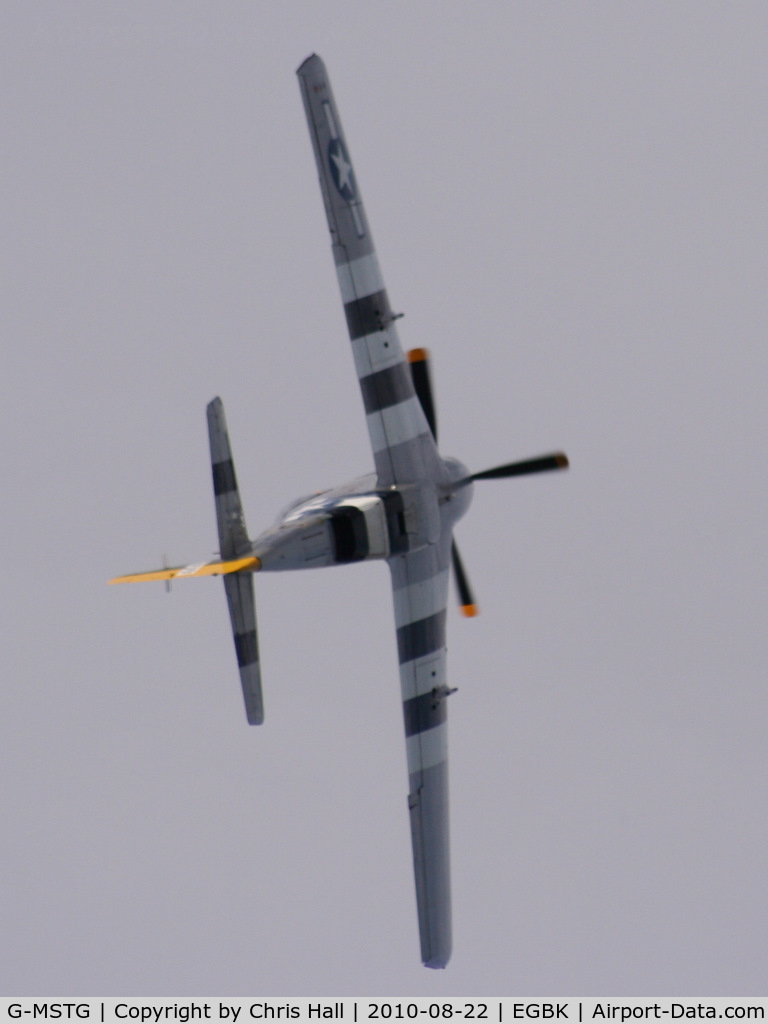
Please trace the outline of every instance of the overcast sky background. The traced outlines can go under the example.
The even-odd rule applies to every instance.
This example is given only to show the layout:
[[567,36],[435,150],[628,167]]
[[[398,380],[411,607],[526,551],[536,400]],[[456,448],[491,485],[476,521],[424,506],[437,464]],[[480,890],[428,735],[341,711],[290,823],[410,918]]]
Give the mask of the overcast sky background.
[[[0,10],[2,241],[3,696],[0,724],[0,990],[9,995],[765,994],[768,971],[768,667],[766,498],[768,4],[760,2],[240,2],[8,2]],[[445,973],[420,967],[406,798],[407,782],[389,575],[383,563],[256,579],[267,723],[247,728],[221,581],[107,588],[111,575],[208,557],[217,548],[204,405],[223,396],[250,532],[260,532],[290,499],[368,471],[372,463],[295,69],[314,50],[327,62],[351,151],[404,346],[431,348],[442,448],[475,470],[562,447],[572,459],[569,474],[481,484],[457,535],[483,614],[471,622],[449,612],[450,752],[455,954]]]

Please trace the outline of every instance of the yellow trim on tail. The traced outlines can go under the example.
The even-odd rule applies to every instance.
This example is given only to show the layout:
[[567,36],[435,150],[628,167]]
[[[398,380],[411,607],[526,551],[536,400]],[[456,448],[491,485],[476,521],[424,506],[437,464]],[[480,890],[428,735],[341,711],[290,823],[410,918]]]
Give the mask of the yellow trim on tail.
[[258,571],[261,567],[261,562],[256,556],[227,561],[213,561],[172,568],[166,568],[143,573],[120,576],[109,580],[109,584],[154,581],[229,574],[241,571]]

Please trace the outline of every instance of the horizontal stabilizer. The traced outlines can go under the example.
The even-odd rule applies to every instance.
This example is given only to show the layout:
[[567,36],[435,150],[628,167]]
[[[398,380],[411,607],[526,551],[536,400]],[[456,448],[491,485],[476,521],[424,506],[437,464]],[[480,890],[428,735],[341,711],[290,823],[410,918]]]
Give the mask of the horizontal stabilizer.
[[108,582],[112,584],[134,582],[143,582],[207,576],[229,575],[233,573],[258,571],[261,565],[260,560],[254,556],[226,561],[215,560],[178,567],[169,567],[152,571],[115,577]]
[[[261,564],[258,558],[246,554],[251,551],[239,492],[222,400],[217,397],[208,404],[207,413],[215,503],[221,557],[243,562],[256,563],[255,568],[260,568]],[[234,575],[225,575],[224,582],[247,719],[250,725],[263,724],[264,714],[256,620],[253,578],[250,573],[244,572]]]
[[253,576],[245,573],[226,576],[224,582],[232,628],[247,720],[250,725],[261,725],[264,720],[264,713],[255,611]]
[[223,405],[218,397],[210,402],[207,408],[207,416],[216,511],[221,557],[225,559],[234,559],[250,551],[250,546],[231,451]]

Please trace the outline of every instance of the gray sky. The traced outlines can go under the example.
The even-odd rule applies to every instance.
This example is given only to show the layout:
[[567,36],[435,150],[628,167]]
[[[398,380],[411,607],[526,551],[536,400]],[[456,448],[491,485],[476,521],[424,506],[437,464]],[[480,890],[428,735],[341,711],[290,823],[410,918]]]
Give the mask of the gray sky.
[[[764,994],[768,948],[766,501],[768,5],[761,2],[334,2],[10,2],[0,12],[2,142],[2,372],[3,708],[0,724],[2,848],[0,988],[5,993],[110,995]],[[246,727],[221,582],[106,588],[110,575],[209,556],[216,546],[204,408],[216,393],[224,398],[250,531],[259,532],[289,499],[368,470],[372,464],[294,68],[313,50],[327,61],[384,273],[406,346],[431,348],[443,450],[477,469],[563,446],[573,461],[570,474],[482,484],[457,534],[483,613],[471,622],[450,611],[451,761],[455,949],[447,972],[420,967],[406,804],[407,780],[388,572],[383,564],[256,579],[267,719],[261,730]]]

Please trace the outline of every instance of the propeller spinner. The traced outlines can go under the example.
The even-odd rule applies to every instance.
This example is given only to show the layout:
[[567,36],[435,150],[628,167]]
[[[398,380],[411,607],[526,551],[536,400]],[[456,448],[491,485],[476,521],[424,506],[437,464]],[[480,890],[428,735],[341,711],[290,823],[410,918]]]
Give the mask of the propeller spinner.
[[[499,479],[565,469],[570,465],[567,457],[562,451],[549,454],[496,467],[469,475],[455,482],[453,488],[458,489],[478,480]],[[435,408],[433,399],[429,366],[429,350],[421,348],[408,351],[407,356],[414,388],[434,438],[437,442],[437,428]],[[468,618],[478,614],[478,609],[455,539],[452,543],[452,561],[461,611]]]

